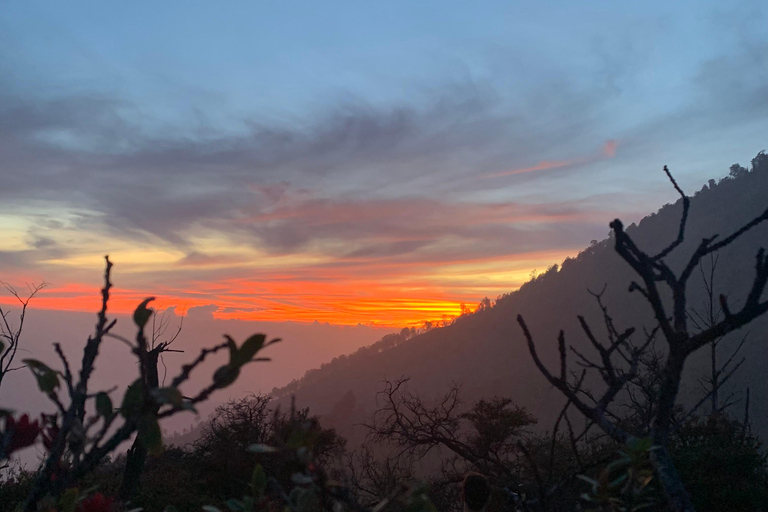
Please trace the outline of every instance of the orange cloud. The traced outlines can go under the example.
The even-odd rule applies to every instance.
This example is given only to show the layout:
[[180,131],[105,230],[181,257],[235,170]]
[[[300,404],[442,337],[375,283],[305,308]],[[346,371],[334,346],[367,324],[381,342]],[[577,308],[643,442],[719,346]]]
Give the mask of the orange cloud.
[[[186,288],[154,287],[139,292],[131,282],[130,276],[120,275],[118,261],[113,278],[129,288],[113,287],[111,296],[110,312],[129,313],[149,294],[158,297],[153,305],[159,308],[176,307],[181,313],[192,307],[214,304],[219,308],[214,314],[216,318],[264,321],[325,322],[342,325],[375,324],[386,326],[411,326],[458,315],[462,303],[472,306],[486,295],[492,298],[515,289],[525,282],[534,268],[544,269],[576,251],[545,251],[508,257],[482,257],[440,262],[394,262],[387,260],[370,261],[348,268],[341,266],[314,266],[289,269],[278,269],[249,278],[190,281]],[[45,290],[33,300],[32,308],[43,309],[96,312],[100,305],[99,286],[71,283]],[[1,297],[0,303],[12,307],[15,303],[8,297]]]
[[514,175],[522,174],[539,171],[559,168],[571,165],[576,161],[568,160],[563,161],[542,161],[533,166],[524,168],[516,169],[485,175],[482,177],[487,178],[493,178]]
[[[325,199],[304,193],[247,210],[236,219],[237,229],[206,229],[205,225],[190,235],[190,250],[150,243],[139,246],[120,240],[105,240],[118,250],[111,253],[115,266],[111,311],[130,313],[147,295],[157,296],[156,308],[176,307],[179,312],[195,306],[216,305],[216,318],[270,321],[325,322],[346,325],[374,323],[389,326],[413,325],[459,314],[462,302],[471,306],[486,296],[491,298],[512,291],[528,280],[532,269],[545,269],[577,251],[592,236],[593,228],[616,213],[601,211],[588,201],[543,204],[462,202],[414,197],[387,199],[354,200],[347,198]],[[53,258],[41,260],[34,270],[55,284],[35,299],[33,308],[97,312],[102,260],[87,246]],[[506,175],[563,167],[574,161],[546,161],[531,167],[497,174]],[[601,154],[615,152],[616,141],[608,141]],[[8,297],[0,297],[0,304],[14,305]]]
[[590,163],[607,158],[615,158],[616,150],[620,142],[614,139],[609,139],[604,142],[599,152],[567,160],[547,161],[541,161],[533,166],[494,173],[481,176],[483,178],[494,178],[555,169],[571,166],[580,165]]

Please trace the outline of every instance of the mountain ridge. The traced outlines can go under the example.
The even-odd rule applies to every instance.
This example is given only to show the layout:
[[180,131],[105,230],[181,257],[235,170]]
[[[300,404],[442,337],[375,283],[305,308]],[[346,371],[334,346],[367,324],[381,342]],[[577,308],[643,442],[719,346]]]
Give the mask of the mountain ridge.
[[[376,343],[306,373],[303,378],[272,392],[280,403],[295,394],[298,406],[306,406],[353,440],[361,434],[355,425],[363,422],[376,408],[376,393],[381,382],[405,376],[411,378],[410,387],[425,397],[437,397],[454,382],[463,386],[463,398],[467,402],[494,395],[505,396],[528,408],[546,429],[564,399],[548,385],[533,364],[515,318],[520,313],[527,321],[544,362],[556,364],[556,335],[563,328],[567,342],[580,348],[587,347],[576,317],[583,314],[598,333],[602,324],[601,312],[588,291],[606,289],[603,298],[619,327],[653,328],[650,308],[639,293],[628,294],[628,285],[634,277],[628,265],[615,253],[610,236],[541,274],[514,291],[499,297],[494,304],[458,318],[453,324],[410,337],[404,333],[387,335]],[[724,237],[768,208],[768,158],[763,151],[753,159],[751,171],[734,164],[729,177],[710,182],[692,196],[685,242],[665,259],[675,270],[680,267],[703,237],[718,233]],[[727,388],[737,393],[750,385],[753,406],[750,412],[755,431],[764,437],[768,430],[768,408],[758,405],[768,403],[768,382],[762,376],[762,367],[768,360],[767,319],[765,315],[748,326],[749,338],[743,350],[745,363]],[[716,292],[728,294],[732,309],[744,298],[752,279],[756,250],[768,240],[768,226],[762,225],[749,232],[741,242],[722,251],[717,271]],[[640,248],[651,254],[676,238],[682,209],[681,198],[625,228]],[[706,362],[700,350],[688,362],[680,399],[691,402],[697,398],[697,379],[701,377]],[[704,283],[694,278],[689,287],[690,307],[697,307],[703,301]]]

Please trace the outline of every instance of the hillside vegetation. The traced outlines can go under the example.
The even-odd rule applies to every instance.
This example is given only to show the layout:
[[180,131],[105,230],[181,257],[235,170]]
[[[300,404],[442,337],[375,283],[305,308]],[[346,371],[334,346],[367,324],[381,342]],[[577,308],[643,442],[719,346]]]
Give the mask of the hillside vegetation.
[[[462,397],[468,402],[495,395],[508,397],[529,409],[547,429],[565,400],[545,382],[532,362],[515,316],[522,314],[538,341],[540,353],[545,362],[555,363],[557,331],[564,328],[570,343],[578,347],[587,344],[576,317],[583,314],[594,327],[602,324],[601,310],[589,292],[605,289],[603,300],[619,326],[651,329],[654,325],[651,309],[639,294],[628,293],[628,285],[634,277],[630,268],[614,251],[612,238],[606,238],[532,279],[516,291],[498,298],[494,303],[482,303],[475,313],[461,316],[450,325],[414,335],[408,330],[386,336],[376,344],[337,358],[283,388],[273,390],[273,395],[282,400],[293,394],[300,405],[309,407],[352,441],[359,440],[363,431],[354,425],[362,423],[377,409],[376,395],[384,381],[408,376],[411,388],[424,397],[439,397],[454,383],[462,386]],[[673,269],[682,264],[703,237],[718,233],[727,235],[768,207],[768,155],[761,151],[752,161],[749,169],[734,163],[729,175],[717,181],[711,180],[692,196],[685,242],[667,260]],[[752,406],[749,412],[754,431],[765,438],[768,431],[768,390],[764,377],[764,367],[768,361],[768,318],[762,316],[744,332],[733,333],[717,348],[727,357],[746,333],[748,337],[738,356],[745,362],[727,383],[726,394],[734,393],[734,407],[744,407],[745,390],[749,386]],[[744,297],[752,278],[755,254],[768,238],[768,226],[760,225],[738,242],[722,251],[715,272],[715,294]],[[648,252],[659,250],[676,237],[683,201],[678,199],[626,228],[627,233]],[[701,352],[690,359],[680,399],[689,403],[702,396],[699,380],[708,372],[709,356]],[[692,309],[702,308],[707,300],[703,278],[696,276],[690,282],[689,303]]]
[[[86,339],[80,372],[74,372],[60,344],[53,345],[60,364],[53,367],[37,359],[22,360],[56,410],[32,419],[27,411],[0,410],[0,510],[73,512],[270,510],[356,512],[516,511],[647,510],[683,512],[758,511],[768,502],[768,457],[759,438],[768,430],[765,380],[768,264],[762,245],[768,237],[768,157],[761,151],[748,169],[734,164],[726,178],[708,183],[690,199],[664,167],[681,200],[626,228],[618,221],[611,222],[612,235],[538,276],[513,293],[488,301],[439,328],[404,329],[348,356],[340,357],[269,395],[256,394],[222,403],[208,421],[179,436],[164,438],[158,420],[191,410],[236,381],[251,363],[269,363],[260,353],[281,340],[261,333],[204,348],[165,385],[159,381],[159,359],[176,337],[161,342],[150,320],[156,318],[148,297],[134,310],[135,341],[110,333],[117,320],[107,318],[112,264],[107,257],[101,306],[94,334]],[[94,392],[88,385],[103,340],[115,338],[130,346],[139,377],[121,394],[112,389]],[[191,393],[180,388],[208,356],[219,352],[224,356],[205,387]],[[40,467],[31,471],[18,465],[17,452],[33,447],[44,450]],[[21,330],[11,331],[6,325],[7,354],[13,359]],[[117,448],[130,442],[132,447],[122,456]],[[21,323],[28,302],[21,298]]]

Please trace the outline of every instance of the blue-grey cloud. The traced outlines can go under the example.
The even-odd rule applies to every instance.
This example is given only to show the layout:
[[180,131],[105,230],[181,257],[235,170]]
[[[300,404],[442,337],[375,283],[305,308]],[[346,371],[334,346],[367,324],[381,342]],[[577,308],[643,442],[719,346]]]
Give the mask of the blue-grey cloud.
[[[430,214],[422,209],[409,219],[397,215],[397,208],[386,208],[382,218],[322,218],[346,205],[389,200],[394,196],[423,200],[425,205],[473,202],[465,197],[503,188],[511,204],[532,195],[561,197],[591,187],[599,194],[601,183],[591,179],[584,155],[594,153],[607,138],[619,139],[619,158],[627,148],[622,167],[629,170],[633,161],[677,140],[723,129],[748,119],[756,123],[768,113],[767,47],[759,34],[724,54],[706,60],[688,84],[693,100],[638,124],[623,122],[618,133],[607,132],[603,125],[606,106],[615,104],[649,58],[637,34],[617,45],[598,41],[593,47],[603,65],[579,82],[557,74],[511,100],[494,80],[463,79],[432,88],[430,96],[385,106],[358,98],[333,101],[320,112],[277,122],[244,115],[239,129],[223,131],[202,117],[200,130],[160,133],[142,124],[143,106],[114,94],[82,92],[43,96],[25,92],[6,75],[0,83],[0,200],[5,211],[32,202],[79,209],[75,227],[138,240],[162,240],[190,253],[189,261],[201,258],[189,244],[189,234],[197,225],[218,231],[240,241],[277,252],[296,250],[323,239],[354,241],[370,235],[370,245],[342,253],[350,256],[407,254],[427,248],[438,236],[455,236],[467,240],[483,237],[516,234],[524,247],[531,232],[501,233],[495,224],[466,229],[439,225],[429,233],[413,225]],[[551,171],[511,174],[502,180],[477,179],[481,176],[532,166],[552,159],[580,162]],[[278,205],[294,217],[265,221]],[[288,207],[279,203],[300,190],[309,194]],[[32,245],[44,249],[46,236],[32,234]],[[324,202],[328,207],[310,211],[306,206]],[[578,233],[595,229],[587,223]]]

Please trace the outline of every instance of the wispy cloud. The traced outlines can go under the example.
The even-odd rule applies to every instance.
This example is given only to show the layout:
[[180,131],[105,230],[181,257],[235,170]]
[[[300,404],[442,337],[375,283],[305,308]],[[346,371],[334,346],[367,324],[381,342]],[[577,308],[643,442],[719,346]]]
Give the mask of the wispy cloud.
[[573,165],[575,161],[567,161],[542,161],[532,166],[523,168],[493,173],[482,176],[484,178],[493,178],[523,174],[539,171],[555,169],[566,167]]
[[[127,307],[147,289],[180,307],[215,305],[216,316],[317,319],[341,322],[380,320],[411,322],[416,316],[455,310],[458,303],[512,290],[535,268],[548,266],[607,232],[606,221],[616,216],[638,216],[660,205],[653,185],[662,179],[640,171],[676,152],[682,162],[694,151],[706,156],[748,144],[744,132],[765,133],[768,105],[765,31],[738,29],[726,49],[703,51],[701,44],[680,49],[696,55],[681,67],[666,49],[651,46],[645,29],[653,30],[653,41],[672,38],[659,17],[649,16],[640,29],[604,35],[573,50],[544,48],[523,56],[510,41],[484,46],[466,60],[451,55],[453,65],[430,78],[429,86],[400,83],[406,94],[373,94],[386,87],[317,93],[318,105],[280,113],[253,108],[228,115],[196,103],[182,124],[167,120],[158,104],[118,87],[59,86],[56,76],[37,88],[18,78],[30,72],[24,58],[0,59],[0,235],[6,243],[0,253],[0,270],[22,279],[42,278],[60,285],[61,295],[49,295],[50,306],[91,309],[92,288],[98,285],[102,253],[110,252],[126,274],[124,296],[116,298],[116,308]],[[721,167],[688,170],[691,181],[703,182]],[[5,45],[0,56],[24,51],[23,45]],[[615,193],[631,181],[632,189],[623,195]],[[619,27],[635,26],[619,15]],[[574,61],[559,57],[566,50]]]

